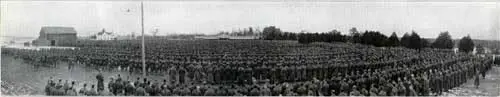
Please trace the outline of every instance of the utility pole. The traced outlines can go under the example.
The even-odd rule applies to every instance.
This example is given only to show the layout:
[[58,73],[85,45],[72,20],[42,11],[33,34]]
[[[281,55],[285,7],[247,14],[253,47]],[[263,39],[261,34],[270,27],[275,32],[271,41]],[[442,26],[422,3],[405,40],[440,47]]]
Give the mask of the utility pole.
[[141,34],[142,40],[141,39],[142,43],[142,47],[141,49],[142,53],[141,51],[142,59],[142,63],[143,73],[143,77],[146,77],[146,70],[145,55],[145,43],[144,28],[144,12],[143,5],[143,1],[141,1],[141,32],[142,36]]

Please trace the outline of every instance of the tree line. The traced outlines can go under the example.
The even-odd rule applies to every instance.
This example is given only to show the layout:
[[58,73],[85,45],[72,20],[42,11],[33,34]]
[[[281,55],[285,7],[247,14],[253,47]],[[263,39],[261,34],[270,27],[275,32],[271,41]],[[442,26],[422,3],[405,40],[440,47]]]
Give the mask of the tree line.
[[[451,49],[453,49],[455,45],[449,32],[441,32],[437,38],[431,43],[426,39],[420,37],[417,32],[413,31],[410,33],[405,33],[400,39],[394,31],[389,37],[385,35],[378,31],[369,31],[359,32],[356,27],[349,30],[349,35],[343,35],[340,31],[336,30],[325,32],[320,32],[310,33],[303,31],[298,33],[288,32],[283,32],[278,28],[274,26],[268,26],[263,29],[261,39],[268,40],[296,40],[300,43],[304,44],[308,44],[314,42],[344,42],[357,43],[376,46],[377,47],[400,47],[398,46],[419,50],[423,48]],[[459,51],[464,52],[469,52],[473,51],[475,45],[469,35],[463,37],[458,44]]]

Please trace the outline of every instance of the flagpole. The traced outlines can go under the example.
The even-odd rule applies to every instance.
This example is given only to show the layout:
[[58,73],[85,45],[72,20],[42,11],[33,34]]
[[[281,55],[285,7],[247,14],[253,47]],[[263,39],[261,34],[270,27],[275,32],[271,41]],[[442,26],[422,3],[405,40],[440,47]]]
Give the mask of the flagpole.
[[143,77],[146,77],[146,71],[145,56],[145,44],[144,29],[144,12],[143,5],[143,1],[141,1],[141,38],[142,46],[141,50],[142,60]]

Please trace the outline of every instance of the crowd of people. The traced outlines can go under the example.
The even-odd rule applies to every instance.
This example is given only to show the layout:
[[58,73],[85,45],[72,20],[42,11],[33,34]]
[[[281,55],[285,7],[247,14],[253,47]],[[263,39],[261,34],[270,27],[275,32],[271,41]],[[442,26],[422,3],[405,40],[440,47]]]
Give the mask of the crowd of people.
[[[96,78],[97,85],[92,83],[78,83],[65,81],[64,85],[61,79],[56,82],[50,79],[45,90],[48,95],[111,95],[188,96],[240,96],[244,95],[253,96],[276,96],[280,95],[287,96],[303,96],[308,95],[321,96],[420,96],[437,95],[461,84],[472,78],[476,79],[490,68],[492,63],[491,59],[478,57],[460,53],[456,54],[450,51],[426,49],[420,51],[397,47],[391,48],[378,48],[364,45],[344,43],[314,43],[306,45],[285,41],[225,41],[221,40],[203,41],[184,41],[148,42],[146,61],[148,74],[154,74],[165,75],[163,82],[145,78],[137,78],[137,80],[124,79],[118,75],[110,78],[108,83],[104,83],[105,78],[99,73]],[[140,51],[135,42],[127,42],[128,44],[115,44],[100,46],[86,46],[82,44],[79,50],[47,50],[46,52],[30,53],[36,51],[14,50],[8,52],[25,59],[30,59],[47,56],[65,61],[71,61],[77,64],[84,64],[88,66],[106,70],[123,70],[141,74],[142,68],[140,57]],[[81,87],[77,93],[76,87]]]

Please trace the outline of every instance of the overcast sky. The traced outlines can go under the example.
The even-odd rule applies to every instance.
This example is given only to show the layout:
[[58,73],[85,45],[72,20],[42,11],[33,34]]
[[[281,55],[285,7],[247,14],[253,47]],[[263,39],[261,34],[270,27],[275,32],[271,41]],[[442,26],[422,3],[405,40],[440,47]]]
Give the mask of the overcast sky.
[[[434,38],[442,31],[449,31],[454,39],[470,34],[473,39],[492,39],[499,40],[500,4],[493,2],[381,2],[277,2],[255,1],[191,1],[187,2],[177,1],[146,1],[144,5],[145,9],[145,30],[148,35],[153,28],[159,28],[159,35],[187,33],[199,33],[212,34],[222,31],[231,31],[249,27],[261,28],[272,25],[279,27],[284,31],[297,32],[302,30],[312,32],[324,32],[336,29],[346,33],[352,27],[356,27],[360,30],[378,30],[387,35],[395,31],[400,37],[404,33],[413,30],[419,33],[421,37]],[[140,2],[128,1],[45,1],[1,1],[0,31],[3,36],[24,36],[37,37],[42,26],[65,26],[74,27],[77,31],[79,36],[86,36],[94,34],[104,28],[108,31],[116,32],[122,36],[133,32],[140,33]]]

